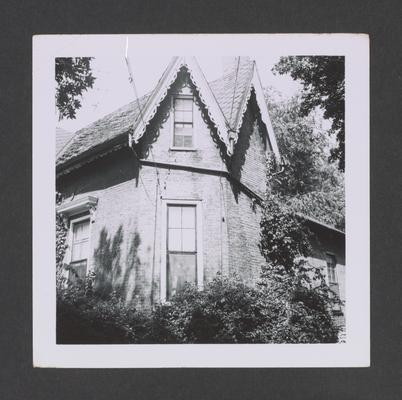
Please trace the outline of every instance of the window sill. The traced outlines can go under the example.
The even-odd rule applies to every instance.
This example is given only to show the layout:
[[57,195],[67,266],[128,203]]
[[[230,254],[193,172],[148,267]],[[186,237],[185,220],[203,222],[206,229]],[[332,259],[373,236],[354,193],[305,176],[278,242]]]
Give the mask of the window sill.
[[196,152],[197,150],[198,149],[191,147],[193,148],[179,147],[171,147],[170,146],[169,151],[181,151]]

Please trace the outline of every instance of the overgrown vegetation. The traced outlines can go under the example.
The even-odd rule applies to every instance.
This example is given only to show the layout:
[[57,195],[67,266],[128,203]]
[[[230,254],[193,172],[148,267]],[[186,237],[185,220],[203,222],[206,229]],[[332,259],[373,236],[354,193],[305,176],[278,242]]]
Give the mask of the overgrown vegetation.
[[274,176],[270,183],[273,191],[277,196],[281,196],[281,201],[299,212],[341,229],[345,227],[345,216],[344,176],[333,163],[328,161],[332,146],[328,135],[322,127],[322,117],[316,112],[310,112],[307,116],[303,115],[301,107],[301,94],[297,95],[289,99],[283,99],[276,93],[269,89],[265,89],[265,96],[271,115],[272,121],[281,155],[286,162],[286,166],[281,174]]
[[[173,297],[169,303],[157,304],[150,310],[138,311],[133,304],[126,304],[116,291],[107,296],[103,293],[97,293],[94,274],[89,275],[85,280],[70,284],[64,276],[59,276],[57,303],[57,333],[58,343],[329,343],[337,341],[337,330],[330,307],[339,301],[330,290],[320,269],[311,267],[306,260],[310,250],[308,232],[295,212],[285,204],[269,185],[262,221],[261,250],[267,262],[262,268],[260,281],[256,287],[247,286],[237,275],[227,276],[218,275],[200,291],[194,285],[187,285],[184,291]],[[271,160],[268,164],[268,181],[272,183],[276,173],[275,164]]]
[[278,173],[274,160],[270,159],[267,166],[268,184],[264,210],[261,222],[261,251],[267,261],[262,270],[260,285],[269,302],[276,302],[282,306],[277,309],[282,317],[278,322],[278,328],[286,338],[286,342],[295,343],[310,343],[319,342],[324,343],[336,341],[338,329],[335,322],[332,310],[341,303],[339,298],[327,285],[322,269],[310,265],[307,257],[311,254],[310,239],[311,234],[301,216],[284,200],[282,194],[274,189],[281,179],[287,179]]
[[[316,343],[337,342],[337,331],[331,320],[329,312],[318,308],[321,302],[316,300],[320,295],[319,291],[295,292],[288,307],[283,294],[279,295],[278,287],[268,286],[253,288],[246,285],[236,276],[226,277],[218,275],[213,281],[206,285],[205,290],[199,291],[196,287],[189,285],[169,303],[159,304],[153,309],[145,312],[137,310],[133,305],[127,305],[113,292],[109,298],[101,298],[88,289],[88,279],[80,284],[70,285],[58,290],[57,319],[57,343],[87,344],[92,343],[158,343],[162,344],[187,343]],[[313,311],[321,313],[313,316]]]

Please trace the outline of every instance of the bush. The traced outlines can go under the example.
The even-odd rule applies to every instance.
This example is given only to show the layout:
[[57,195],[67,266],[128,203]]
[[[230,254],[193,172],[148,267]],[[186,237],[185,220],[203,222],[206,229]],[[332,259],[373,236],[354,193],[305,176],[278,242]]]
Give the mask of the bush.
[[292,305],[284,300],[283,289],[276,285],[264,286],[263,280],[259,288],[248,287],[236,276],[229,277],[218,275],[213,281],[207,284],[204,290],[200,291],[194,286],[188,284],[183,292],[173,297],[169,303],[155,305],[154,309],[147,312],[140,312],[130,305],[126,305],[115,293],[105,299],[96,296],[86,290],[88,283],[69,285],[64,289],[58,291],[58,343],[179,343],[300,343],[335,342],[337,333],[332,324],[331,315],[321,300],[320,287],[293,292]]
[[95,295],[92,290],[93,286],[94,274],[88,275],[85,281],[79,281],[72,284],[67,282],[63,285],[58,285],[57,294],[57,343],[76,343],[85,344],[94,343],[98,344],[127,343],[136,343],[139,337],[143,336],[147,329],[143,330],[148,321],[147,316],[136,310],[133,306],[125,304],[121,298],[120,299],[114,291],[108,298],[101,298]]
[[175,296],[169,304],[159,305],[155,310],[153,317],[154,326],[157,327],[154,338],[159,342],[174,343],[262,343],[270,340],[270,333],[272,329],[271,322],[274,318],[269,307],[262,300],[261,292],[246,285],[236,276],[227,277],[219,275],[205,287],[203,291],[199,291],[196,287],[188,285],[183,292]]

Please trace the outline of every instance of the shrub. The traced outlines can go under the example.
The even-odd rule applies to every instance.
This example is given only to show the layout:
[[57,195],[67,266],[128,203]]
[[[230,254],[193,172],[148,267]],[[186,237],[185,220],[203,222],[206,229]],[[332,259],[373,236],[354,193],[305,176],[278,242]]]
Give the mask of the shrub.
[[226,277],[219,274],[214,280],[207,284],[203,291],[199,291],[196,287],[188,285],[183,292],[175,296],[169,304],[158,305],[153,314],[153,323],[156,328],[154,337],[158,342],[195,343],[240,343],[263,342],[269,341],[272,328],[271,321],[275,318],[268,305],[264,302],[261,291],[247,286],[236,276]]
[[144,328],[147,324],[147,318],[144,314],[137,311],[133,306],[125,304],[121,298],[120,299],[114,291],[108,298],[101,298],[92,292],[94,276],[91,272],[84,281],[79,281],[72,283],[67,282],[63,285],[58,287],[57,292],[57,343],[106,343],[136,343],[139,337],[144,336]]
[[114,292],[107,298],[101,298],[85,290],[88,285],[84,283],[68,286],[58,294],[58,343],[257,343],[307,343],[336,341],[336,331],[332,330],[331,316],[321,301],[320,286],[310,290],[292,292],[293,297],[290,303],[285,300],[283,286],[276,285],[253,288],[246,285],[236,276],[218,276],[201,291],[194,286],[188,284],[184,291],[173,297],[169,303],[155,305],[154,309],[147,312],[140,312],[130,305],[126,305]]

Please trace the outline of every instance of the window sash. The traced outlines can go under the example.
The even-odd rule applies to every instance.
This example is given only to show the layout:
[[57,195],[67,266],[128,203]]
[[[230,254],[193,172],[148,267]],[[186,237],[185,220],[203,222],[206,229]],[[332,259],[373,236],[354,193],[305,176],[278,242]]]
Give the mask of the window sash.
[[175,294],[180,292],[184,287],[185,282],[197,284],[197,229],[196,225],[197,211],[195,205],[167,205],[167,252],[166,256],[167,290],[166,295],[169,300]]
[[168,205],[167,248],[168,252],[172,251],[177,252],[197,252],[196,216],[196,206],[190,205],[191,206],[183,205]]
[[173,146],[181,148],[192,148],[194,144],[193,141],[193,97],[174,97],[174,113],[173,136]]
[[87,260],[89,253],[89,241],[90,219],[85,220],[76,222],[72,221],[72,232],[71,255],[71,263],[76,262],[82,260]]
[[328,282],[333,285],[338,283],[337,279],[336,268],[337,262],[336,257],[332,254],[328,254],[327,252],[326,257],[327,265],[328,281]]
[[169,299],[176,294],[180,293],[184,288],[186,283],[192,283],[197,284],[197,256],[195,253],[171,252],[167,255],[167,299]]

